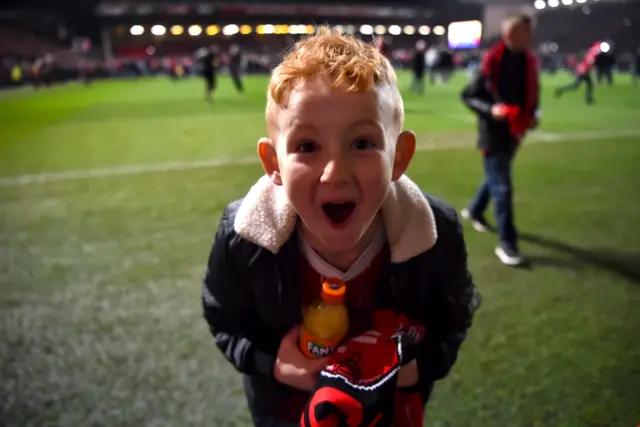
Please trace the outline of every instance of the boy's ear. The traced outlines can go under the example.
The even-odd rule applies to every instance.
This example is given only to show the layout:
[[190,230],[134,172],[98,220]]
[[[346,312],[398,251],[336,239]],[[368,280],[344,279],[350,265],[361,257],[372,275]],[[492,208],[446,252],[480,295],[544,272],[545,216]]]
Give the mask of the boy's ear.
[[260,157],[265,173],[269,176],[273,183],[277,185],[282,185],[282,182],[279,167],[276,150],[272,142],[269,138],[260,138],[257,145],[259,157]]
[[392,172],[392,181],[398,180],[406,171],[411,161],[416,149],[416,135],[411,131],[402,131],[398,137],[396,145],[395,157]]

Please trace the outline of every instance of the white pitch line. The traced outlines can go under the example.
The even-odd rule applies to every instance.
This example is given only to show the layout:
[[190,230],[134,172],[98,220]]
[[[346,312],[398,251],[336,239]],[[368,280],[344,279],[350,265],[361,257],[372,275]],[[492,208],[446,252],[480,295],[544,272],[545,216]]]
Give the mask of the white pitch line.
[[[234,165],[258,164],[258,156],[246,156],[244,157],[223,157],[192,161],[134,165],[71,171],[34,174],[26,174],[12,177],[0,178],[0,187],[7,187],[34,184],[43,184],[61,181],[67,181],[120,176],[128,176],[158,172],[183,171],[206,168],[211,168]],[[585,141],[604,138],[625,137],[640,137],[640,129],[599,131],[559,134],[536,131],[531,134],[525,142],[526,145],[543,143],[551,143],[573,141]],[[470,133],[468,140],[457,139],[452,141],[442,142],[441,136],[434,134],[432,139],[438,143],[426,141],[418,145],[417,149],[421,151],[471,148],[475,148],[475,136]]]
[[468,124],[473,124],[477,123],[477,117],[471,114],[446,114],[443,116]]
[[541,141],[550,142],[555,142],[562,141],[563,139],[563,135],[561,134],[545,132],[543,131],[537,130],[533,132],[532,133],[532,137]]
[[195,169],[217,167],[232,165],[252,164],[258,162],[257,156],[249,157],[224,157],[193,161],[146,164],[95,169],[45,173],[37,174],[28,174],[4,178],[0,178],[0,186],[12,186],[32,184],[40,184],[59,181],[63,181],[120,176],[126,176],[157,172],[183,171]]

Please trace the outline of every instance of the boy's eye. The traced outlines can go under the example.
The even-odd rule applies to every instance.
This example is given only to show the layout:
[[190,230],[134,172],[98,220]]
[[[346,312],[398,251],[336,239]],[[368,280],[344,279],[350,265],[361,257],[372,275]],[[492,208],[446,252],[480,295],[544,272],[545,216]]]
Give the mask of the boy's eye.
[[298,152],[303,153],[310,153],[316,151],[317,147],[316,143],[312,141],[302,141],[298,146]]
[[375,148],[375,143],[372,141],[366,138],[359,138],[353,142],[353,147],[357,150],[366,150],[370,149]]

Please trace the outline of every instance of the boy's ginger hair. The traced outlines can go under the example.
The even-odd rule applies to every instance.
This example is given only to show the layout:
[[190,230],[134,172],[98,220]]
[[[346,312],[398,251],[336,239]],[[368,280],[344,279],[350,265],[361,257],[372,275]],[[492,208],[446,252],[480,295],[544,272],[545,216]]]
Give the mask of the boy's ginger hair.
[[333,88],[340,88],[352,93],[362,93],[385,87],[391,88],[393,93],[393,120],[402,126],[404,117],[402,100],[397,85],[397,76],[389,60],[372,44],[366,43],[354,36],[343,34],[327,27],[319,27],[315,34],[305,38],[296,43],[283,59],[282,63],[273,70],[268,88],[267,121],[270,122],[270,111],[274,110],[275,105],[284,109],[289,95],[300,81],[322,75],[329,77]]

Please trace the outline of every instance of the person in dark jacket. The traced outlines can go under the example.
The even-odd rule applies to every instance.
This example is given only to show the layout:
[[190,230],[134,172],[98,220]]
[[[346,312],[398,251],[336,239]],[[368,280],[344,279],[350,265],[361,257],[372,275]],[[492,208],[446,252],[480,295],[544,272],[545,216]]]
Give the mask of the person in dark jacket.
[[631,68],[632,76],[632,81],[634,86],[638,85],[637,84],[640,79],[640,45],[638,45],[634,53],[633,57],[632,70]]
[[442,83],[448,83],[453,73],[455,68],[453,52],[444,45],[440,50],[437,66],[439,76]]
[[218,45],[212,45],[203,51],[201,57],[199,58],[201,63],[201,74],[205,82],[205,98],[208,102],[212,102],[212,94],[215,90],[217,86],[217,71],[220,64],[220,57]]
[[606,46],[605,51],[599,48],[593,62],[593,66],[595,70],[598,85],[602,85],[604,80],[609,86],[613,86],[613,70],[616,62],[614,54],[611,50],[610,43],[602,42]]
[[358,336],[371,328],[373,311],[380,309],[390,310],[407,319],[403,331],[410,339],[398,377],[399,400],[394,404],[397,414],[420,419],[435,382],[450,373],[480,300],[469,271],[463,231],[454,209],[439,199],[423,193],[405,174],[415,149],[415,134],[402,130],[404,120],[403,105],[393,67],[373,45],[322,27],[315,35],[299,42],[272,73],[268,94],[266,117],[269,138],[259,139],[258,151],[265,173],[243,199],[233,202],[224,210],[210,255],[203,285],[204,315],[216,344],[231,364],[244,375],[244,387],[255,426],[298,426],[319,372],[327,365],[327,359],[307,359],[298,348],[302,311],[318,297],[323,278],[338,277],[347,283],[346,303],[350,320],[348,337]]
[[635,52],[633,53],[633,57],[631,65],[631,80],[634,86],[638,86],[638,80],[640,80],[640,45],[638,45]]
[[462,101],[477,114],[479,131],[478,144],[481,149],[485,178],[469,206],[460,213],[464,218],[472,221],[474,228],[479,231],[486,231],[489,227],[484,215],[491,197],[494,201],[494,207],[500,241],[495,250],[496,255],[505,265],[516,266],[524,263],[518,247],[517,231],[514,224],[513,203],[512,163],[519,144],[527,131],[537,125],[538,116],[539,82],[537,61],[530,49],[532,37],[532,19],[524,14],[507,18],[503,24],[503,40],[489,50],[483,61],[482,67],[462,92]]
[[243,57],[242,52],[237,44],[232,44],[229,50],[229,59],[228,68],[233,82],[238,92],[243,93],[242,71],[243,73]]
[[419,94],[424,94],[424,77],[426,65],[425,55],[426,51],[426,42],[423,40],[419,40],[416,44],[412,59],[412,64],[413,78],[411,86],[411,90]]

